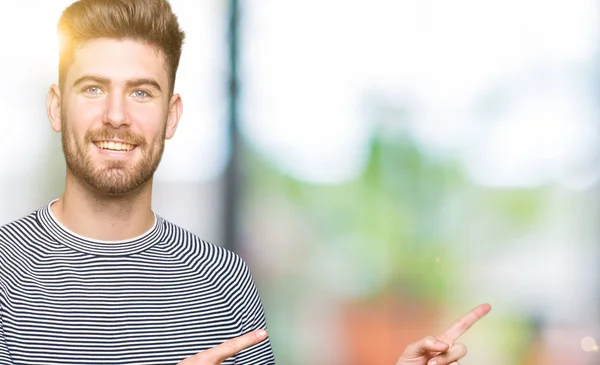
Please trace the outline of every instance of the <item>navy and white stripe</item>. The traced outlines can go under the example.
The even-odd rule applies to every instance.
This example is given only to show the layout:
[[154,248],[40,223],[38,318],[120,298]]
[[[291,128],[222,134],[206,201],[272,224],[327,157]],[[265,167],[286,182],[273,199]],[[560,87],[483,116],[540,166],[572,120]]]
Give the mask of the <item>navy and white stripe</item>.
[[[252,330],[266,327],[262,303],[251,274],[243,260],[233,252],[201,240],[194,235],[157,215],[155,226],[145,234],[132,240],[115,243],[89,240],[68,231],[54,219],[48,205],[19,220],[0,227],[0,365],[115,364],[174,365],[185,358]],[[270,343],[268,339],[227,360],[222,364],[275,364]]]

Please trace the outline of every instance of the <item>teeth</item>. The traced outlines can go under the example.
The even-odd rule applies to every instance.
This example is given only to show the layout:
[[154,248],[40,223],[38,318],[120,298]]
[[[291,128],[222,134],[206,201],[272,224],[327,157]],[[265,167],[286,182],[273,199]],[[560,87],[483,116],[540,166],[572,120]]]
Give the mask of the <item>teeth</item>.
[[127,144],[129,143],[100,141],[101,142],[95,142],[96,145],[100,148],[105,150],[118,151],[130,151],[134,149],[136,145]]

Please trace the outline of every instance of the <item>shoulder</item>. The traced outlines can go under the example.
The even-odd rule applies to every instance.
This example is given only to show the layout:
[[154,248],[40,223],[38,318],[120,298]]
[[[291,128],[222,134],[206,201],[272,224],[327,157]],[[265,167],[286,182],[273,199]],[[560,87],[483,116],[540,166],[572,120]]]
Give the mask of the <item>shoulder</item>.
[[176,250],[179,257],[191,265],[202,267],[203,270],[211,271],[215,273],[220,272],[232,274],[236,272],[244,272],[248,270],[246,263],[237,253],[208,241],[202,238],[188,230],[168,220],[161,218],[164,228],[164,241]]
[[10,222],[0,225],[0,244],[6,245],[13,244],[25,241],[30,241],[33,237],[37,236],[43,231],[40,226],[37,218],[39,210],[36,210],[20,218]]
[[42,241],[45,234],[38,221],[37,216],[37,210],[18,219],[0,226],[0,274],[8,272],[13,272],[21,267],[23,261],[32,255],[37,245],[36,243]]

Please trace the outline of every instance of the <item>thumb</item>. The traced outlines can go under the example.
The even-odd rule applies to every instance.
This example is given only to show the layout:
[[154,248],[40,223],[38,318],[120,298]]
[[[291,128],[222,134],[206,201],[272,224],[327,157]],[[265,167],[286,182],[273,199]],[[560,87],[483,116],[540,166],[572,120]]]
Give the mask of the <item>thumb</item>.
[[417,358],[430,352],[444,352],[449,348],[449,344],[446,343],[433,336],[428,336],[420,340],[407,345],[402,355],[402,359],[412,359]]

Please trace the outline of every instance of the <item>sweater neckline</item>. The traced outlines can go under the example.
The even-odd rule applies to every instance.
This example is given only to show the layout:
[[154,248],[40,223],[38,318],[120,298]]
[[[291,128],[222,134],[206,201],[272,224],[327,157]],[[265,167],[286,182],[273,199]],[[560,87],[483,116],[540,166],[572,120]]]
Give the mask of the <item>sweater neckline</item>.
[[74,250],[89,254],[101,256],[118,256],[129,255],[141,252],[149,248],[160,241],[164,228],[164,220],[159,216],[153,212],[155,218],[153,226],[148,230],[140,235],[129,239],[114,241],[107,241],[88,238],[71,231],[60,223],[51,211],[51,206],[59,199],[54,199],[47,205],[39,209],[38,214],[38,220],[42,226],[54,240]]

